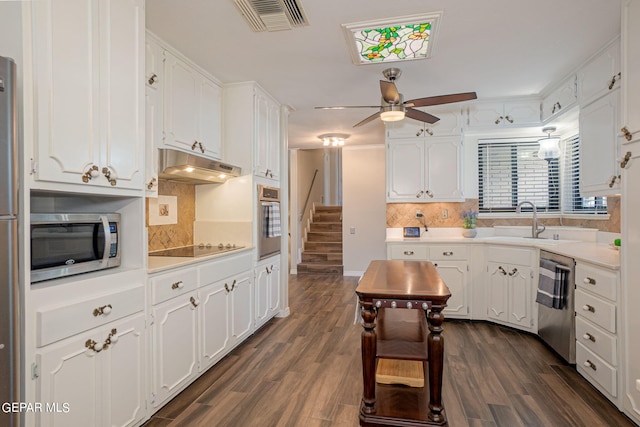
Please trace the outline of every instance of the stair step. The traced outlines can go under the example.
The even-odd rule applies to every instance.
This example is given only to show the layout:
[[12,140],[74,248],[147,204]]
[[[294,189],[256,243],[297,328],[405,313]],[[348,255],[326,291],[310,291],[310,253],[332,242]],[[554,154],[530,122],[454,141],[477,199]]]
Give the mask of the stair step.
[[314,231],[307,233],[307,242],[342,242],[342,232],[333,232],[325,231],[317,232]]
[[302,254],[302,262],[316,263],[335,264],[342,264],[343,260],[343,254],[340,252],[333,253],[304,251]]
[[315,242],[311,241],[311,242],[308,241],[304,243],[304,251],[316,252],[333,253],[342,253],[342,242]]
[[343,265],[332,265],[312,263],[301,263],[297,265],[297,270],[298,274],[338,274],[343,275]]
[[342,206],[316,206],[315,209],[317,213],[319,211],[324,212],[342,212]]
[[316,211],[313,215],[312,220],[312,222],[316,223],[317,222],[341,222],[341,217],[342,213],[340,212],[320,212]]
[[325,231],[331,231],[342,232],[342,222],[314,222],[310,224],[310,231],[314,232]]

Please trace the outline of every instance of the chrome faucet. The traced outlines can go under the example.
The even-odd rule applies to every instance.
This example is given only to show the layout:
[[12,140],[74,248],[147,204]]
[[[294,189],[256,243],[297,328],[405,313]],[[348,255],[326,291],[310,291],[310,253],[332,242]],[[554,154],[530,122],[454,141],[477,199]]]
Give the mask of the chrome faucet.
[[521,214],[521,208],[523,204],[527,204],[531,205],[533,214],[532,223],[532,238],[539,238],[539,235],[547,228],[543,225],[538,226],[537,211],[535,204],[530,201],[523,201],[517,205],[516,212]]

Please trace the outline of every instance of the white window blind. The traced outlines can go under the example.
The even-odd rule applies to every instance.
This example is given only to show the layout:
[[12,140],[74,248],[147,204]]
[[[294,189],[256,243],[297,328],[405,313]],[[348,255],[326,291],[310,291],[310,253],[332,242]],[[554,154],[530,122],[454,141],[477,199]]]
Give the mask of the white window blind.
[[[479,212],[514,212],[519,203],[526,200],[533,202],[536,206],[538,211],[555,212],[560,211],[560,184],[559,159],[548,161],[537,158],[537,152],[539,148],[537,141],[527,140],[480,140],[478,144],[479,182]],[[523,210],[530,210],[530,206],[523,206]]]
[[580,194],[579,184],[580,170],[580,139],[577,134],[563,141],[562,184],[562,212],[566,214],[606,214],[607,210],[606,197],[582,197]]

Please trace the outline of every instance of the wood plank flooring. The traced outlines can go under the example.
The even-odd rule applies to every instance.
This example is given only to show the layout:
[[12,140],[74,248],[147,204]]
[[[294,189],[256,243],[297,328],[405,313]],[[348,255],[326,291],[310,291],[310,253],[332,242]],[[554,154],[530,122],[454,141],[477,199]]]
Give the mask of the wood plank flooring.
[[[362,390],[360,342],[361,325],[354,325],[356,278],[326,275],[290,276],[289,289],[291,316],[272,320],[159,411],[146,423],[145,427],[186,426],[280,427],[356,427]],[[505,426],[577,426],[635,426],[573,369],[562,361],[534,336],[486,323],[458,321],[445,321],[445,361],[443,400],[450,427]]]

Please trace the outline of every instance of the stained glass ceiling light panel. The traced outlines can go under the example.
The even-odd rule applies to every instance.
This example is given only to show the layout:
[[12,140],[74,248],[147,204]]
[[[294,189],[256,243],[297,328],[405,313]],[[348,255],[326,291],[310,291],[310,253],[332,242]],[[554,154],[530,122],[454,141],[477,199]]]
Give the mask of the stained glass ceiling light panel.
[[363,22],[342,25],[350,47],[352,59],[355,64],[366,64],[424,59],[430,57],[442,12],[437,12],[424,15],[415,15],[375,21]]

